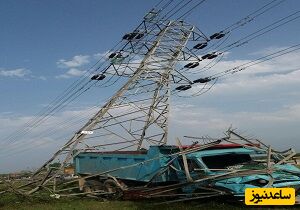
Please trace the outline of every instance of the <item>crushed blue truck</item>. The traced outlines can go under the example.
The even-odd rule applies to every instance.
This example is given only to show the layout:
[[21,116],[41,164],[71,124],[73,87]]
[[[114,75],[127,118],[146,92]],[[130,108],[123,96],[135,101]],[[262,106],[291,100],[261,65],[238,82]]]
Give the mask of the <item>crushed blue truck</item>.
[[[222,201],[231,201],[244,202],[246,188],[294,188],[296,193],[296,204],[299,204],[300,180],[300,171],[296,152],[292,149],[279,151],[257,139],[248,139],[229,129],[225,137],[216,139],[202,138],[196,138],[197,141],[187,145],[183,145],[178,138],[176,145],[153,145],[146,149],[142,148],[138,150],[108,150],[98,151],[79,149],[73,151],[71,164],[59,164],[52,165],[46,170],[42,170],[40,175],[33,174],[29,180],[22,181],[23,185],[14,188],[13,192],[31,195],[45,189],[50,191],[50,196],[55,198],[75,196],[85,196],[103,199],[123,200],[156,199],[160,203],[169,203],[183,201],[218,199]],[[0,193],[11,192],[8,188]],[[203,139],[203,143],[198,142]]]
[[82,180],[79,185],[81,191],[88,192],[108,192],[110,198],[121,199],[156,198],[172,198],[176,197],[176,200],[187,200],[216,197],[221,196],[230,196],[240,201],[244,199],[245,188],[271,188],[293,187],[298,194],[300,183],[300,169],[296,167],[291,158],[295,153],[292,149],[282,152],[269,149],[258,144],[251,144],[224,143],[224,139],[201,145],[196,144],[188,146],[175,146],[170,145],[152,146],[147,150],[134,151],[90,152],[77,152],[74,156],[75,175]]

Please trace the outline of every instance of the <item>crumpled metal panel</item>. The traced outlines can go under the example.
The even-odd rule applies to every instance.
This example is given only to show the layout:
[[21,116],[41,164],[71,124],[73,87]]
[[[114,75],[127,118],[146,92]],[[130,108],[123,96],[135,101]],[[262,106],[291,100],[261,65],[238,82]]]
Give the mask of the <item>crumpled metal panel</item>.
[[[268,187],[295,187],[300,184],[300,177],[295,175],[285,173],[278,171],[277,173],[276,171],[268,175],[253,175],[241,177],[227,178],[229,179],[219,180],[214,183],[215,187],[216,186],[225,188],[229,190],[235,195],[239,196],[243,196],[246,188]],[[265,180],[267,181],[265,185],[264,186],[260,186],[248,183],[257,180]],[[281,170],[286,168],[291,170],[294,167],[290,167],[293,165],[286,164],[280,166]],[[269,181],[271,181],[271,179],[274,179],[272,185],[268,186]],[[299,170],[294,170],[297,171]]]

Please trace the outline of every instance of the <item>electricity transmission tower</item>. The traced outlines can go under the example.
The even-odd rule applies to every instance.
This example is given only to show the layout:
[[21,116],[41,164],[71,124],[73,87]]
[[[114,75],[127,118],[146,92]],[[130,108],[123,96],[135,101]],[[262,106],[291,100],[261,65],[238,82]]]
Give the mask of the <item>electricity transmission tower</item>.
[[[113,150],[117,151],[124,150],[141,150],[151,145],[161,145],[167,143],[168,135],[168,123],[170,104],[171,84],[180,84],[179,89],[188,89],[190,81],[179,72],[175,68],[179,61],[190,59],[189,52],[184,52],[186,44],[190,40],[196,41],[204,38],[202,34],[195,31],[194,26],[181,21],[159,20],[156,12],[152,11],[145,16],[142,24],[132,32],[124,35],[123,39],[126,43],[122,49],[112,53],[108,56],[109,64],[100,74],[95,74],[91,79],[100,82],[117,76],[123,81],[123,85],[115,93],[80,130],[39,169],[35,173],[33,177],[44,177],[37,181],[37,185],[28,193],[33,193],[48,182],[53,180],[63,169],[67,164],[71,162],[73,156],[82,151],[100,151]],[[63,160],[59,170],[52,171],[51,164],[59,160]]]

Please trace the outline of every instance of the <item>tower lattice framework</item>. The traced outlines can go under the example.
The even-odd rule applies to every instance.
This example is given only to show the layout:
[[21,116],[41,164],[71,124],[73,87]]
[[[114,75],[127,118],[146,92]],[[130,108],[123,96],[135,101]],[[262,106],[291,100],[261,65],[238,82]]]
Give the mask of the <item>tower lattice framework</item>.
[[[101,151],[140,150],[151,145],[161,145],[167,143],[168,135],[168,123],[170,104],[171,83],[180,77],[175,70],[175,66],[183,55],[183,50],[187,43],[193,33],[194,27],[182,21],[152,21],[145,22],[134,33],[139,34],[147,32],[147,36],[141,40],[131,40],[121,51],[117,52],[120,56],[112,61],[103,73],[107,75],[113,75],[118,74],[124,84],[84,126],[39,169],[35,172],[34,177],[39,177],[43,176],[43,179],[38,181],[38,185],[29,192],[34,192],[54,178],[58,174],[62,172],[64,166],[71,162],[73,156],[82,151]],[[63,160],[60,170],[53,172],[49,166],[59,159]]]

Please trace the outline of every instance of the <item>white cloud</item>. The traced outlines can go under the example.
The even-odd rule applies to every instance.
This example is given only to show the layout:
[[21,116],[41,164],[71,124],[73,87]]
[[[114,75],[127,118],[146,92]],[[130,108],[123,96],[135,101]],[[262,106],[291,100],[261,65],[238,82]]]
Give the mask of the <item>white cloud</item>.
[[44,76],[38,76],[37,78],[41,80],[46,80],[48,79]]
[[[218,135],[232,124],[239,128],[246,129],[260,137],[265,138],[273,145],[280,148],[295,147],[299,150],[300,146],[298,137],[300,134],[296,126],[300,124],[300,52],[294,52],[248,68],[241,72],[221,78],[211,90],[206,94],[194,99],[186,99],[185,102],[194,105],[194,107],[185,108],[181,108],[177,106],[171,108],[172,114],[170,121],[172,125],[169,133],[173,136],[192,135],[206,135],[204,134]],[[200,73],[198,77],[194,74],[189,76],[196,79],[203,77],[238,66],[251,61],[248,59],[223,60],[208,71]],[[252,54],[260,57],[286,48],[271,47]],[[200,90],[200,86],[194,85],[192,89],[183,93],[189,95]],[[284,137],[284,143],[281,142]]]
[[66,79],[74,77],[82,76],[86,71],[87,70],[80,70],[80,68],[85,68],[87,64],[89,64],[92,62],[99,64],[99,63],[103,62],[107,59],[109,54],[111,54],[107,51],[102,53],[97,53],[89,55],[76,55],[72,58],[70,60],[62,59],[56,62],[57,66],[62,69],[69,69],[64,73],[56,76],[55,78],[60,79]]
[[256,55],[263,56],[271,54],[276,52],[279,51],[286,49],[288,47],[279,47],[275,46],[271,46],[257,51],[255,52],[249,53],[249,55]]
[[253,92],[258,92],[257,94],[261,94],[258,91],[264,91],[268,90],[273,93],[275,93],[282,87],[291,87],[290,90],[293,90],[292,86],[300,86],[300,67],[299,69],[285,74],[273,74],[262,76],[235,76],[231,78],[227,78],[221,81],[214,86],[211,91],[214,93],[223,94],[231,93],[232,94],[236,94],[248,92],[248,93]]
[[[300,144],[297,138],[300,136],[299,130],[300,118],[300,76],[299,63],[300,53],[295,52],[288,55],[280,57],[269,62],[259,64],[244,71],[227,77],[219,81],[209,94],[196,99],[200,101],[185,100],[185,104],[178,104],[181,99],[176,97],[176,103],[171,105],[171,111],[169,139],[171,144],[176,136],[182,137],[183,135],[200,136],[208,134],[214,136],[222,136],[222,132],[232,124],[235,127],[248,130],[250,134],[255,134],[265,140],[276,148],[281,148],[294,147],[299,150]],[[75,111],[66,111],[57,116],[52,116],[44,127],[32,134],[36,134],[54,128],[55,135],[60,135],[64,136],[74,133],[78,127],[84,124],[92,112],[83,109]],[[16,125],[21,125],[21,122],[29,121],[30,117],[15,118],[15,117],[0,116],[0,124],[6,125],[6,128],[0,128],[0,133],[3,137],[7,131],[18,130]],[[251,60],[228,60],[222,61],[214,68],[219,71],[225,70],[250,61]],[[50,155],[54,147],[64,143],[65,138],[60,138],[56,141],[50,139],[45,141],[51,146],[46,147],[44,156]],[[75,68],[69,68],[67,72],[60,77],[63,78],[69,78],[73,76],[79,76],[85,72]],[[258,105],[251,110],[239,103],[244,100],[246,105],[250,100],[248,100],[250,94],[256,95],[252,100]],[[256,102],[257,98],[262,98],[265,100],[272,100],[272,104],[266,107],[264,103]],[[34,145],[39,144],[39,137],[23,139],[25,146],[27,141],[33,141]],[[66,129],[58,123],[63,120],[67,121],[71,126]],[[84,118],[82,121],[76,122],[78,115]],[[215,100],[215,104],[209,102],[205,104],[206,100]],[[40,143],[44,143],[45,138],[41,138]],[[235,110],[235,106],[239,108],[239,110]],[[277,52],[278,48],[272,50]]]
[[[288,93],[296,88],[294,86],[300,87],[300,52],[296,51],[276,58],[266,62],[255,65],[235,74],[229,74],[224,77],[221,77],[216,84],[210,91],[215,94],[222,94],[225,98],[228,94],[232,95],[242,93],[257,92],[259,95],[261,90],[269,90],[271,94],[277,92],[279,88],[283,87],[286,89],[290,86],[290,90],[285,93]],[[227,60],[221,61],[215,66],[207,71],[195,74],[191,74],[188,78],[199,78],[211,75],[242,65],[252,61],[248,59],[236,59],[234,60]],[[278,51],[286,48],[277,48],[273,47],[253,53],[259,57]],[[201,89],[202,85],[194,85],[190,92],[191,93],[196,93]],[[196,70],[192,70],[195,72],[201,68],[201,66]],[[189,94],[189,91],[185,91],[187,92],[182,94]]]
[[[176,103],[171,108],[169,144],[174,143],[175,136],[181,137],[185,135],[194,136],[203,136],[207,134],[213,137],[222,136],[222,132],[232,124],[240,128],[250,130],[250,134],[255,134],[263,139],[272,137],[272,133],[278,137],[270,140],[273,140],[268,142],[276,148],[294,147],[300,150],[300,143],[290,141],[291,135],[289,130],[284,129],[291,124],[299,125],[300,121],[300,103],[284,107],[282,109],[267,113],[255,111],[251,112],[233,112],[229,113],[217,108],[208,108],[204,106],[185,104],[180,104]],[[13,144],[8,144],[1,142],[1,148],[5,148],[5,150],[0,150],[1,156],[5,155],[5,161],[1,165],[9,163],[17,163],[9,165],[14,171],[16,168],[20,169],[25,165],[32,167],[40,165],[63,144],[99,109],[99,106],[66,111],[51,117],[41,126],[31,131],[30,135],[23,136]],[[0,132],[1,136],[7,136],[7,134],[19,129],[27,121],[32,120],[32,116],[14,116],[6,113],[0,115],[0,124],[5,124],[6,128],[0,128]],[[17,156],[21,155],[30,158],[39,156],[39,161],[33,164],[26,159],[22,160]],[[256,132],[260,127],[266,129],[264,132]],[[279,140],[286,137],[284,146]],[[188,140],[183,140],[183,143],[189,144]],[[32,151],[42,152],[42,154],[38,154]]]
[[[78,109],[64,111],[48,118],[44,123],[37,127],[25,127],[29,131],[27,135],[23,135],[16,136],[21,129],[24,129],[24,126],[27,122],[33,120],[35,116],[18,116],[13,113],[0,113],[0,124],[5,126],[0,127],[0,134],[2,137],[0,143],[0,157],[5,160],[0,163],[0,171],[7,170],[11,170],[24,169],[24,165],[29,166],[40,166],[45,161],[75,133],[99,108],[97,107],[86,107]],[[9,140],[5,138],[11,134],[15,137]],[[34,163],[29,160],[35,159]],[[27,157],[29,158],[22,158]]]
[[65,74],[62,74],[55,77],[58,79],[66,79],[68,78],[81,76],[87,71],[82,71],[75,68],[73,68],[69,69]]
[[34,79],[43,80],[43,81],[47,80],[47,77],[43,76],[40,76],[30,75],[30,78]]
[[235,127],[249,131],[248,134],[255,135],[277,148],[282,149],[292,147],[299,151],[300,147],[298,140],[299,133],[297,128],[300,123],[300,104],[294,104],[294,105],[283,107],[278,110],[270,112],[247,111],[227,112],[219,108],[208,108],[204,106],[196,106],[187,108],[176,106],[172,106],[170,120],[171,124],[170,128],[171,140],[176,136],[182,137],[184,135],[197,136],[212,135],[213,137],[222,136],[222,134],[231,124]]
[[107,51],[103,53],[95,53],[93,56],[93,58],[97,60],[105,58],[108,58],[109,52],[110,51]]
[[[300,67],[299,61],[300,57],[300,51],[298,50],[272,59],[255,65],[251,66],[243,71],[239,72],[238,75],[250,75],[266,73],[281,73],[289,71],[291,69],[299,69]],[[256,56],[252,59],[234,59],[228,60],[228,56],[225,61],[224,59],[219,62],[215,65],[211,60],[207,60],[201,61],[199,66],[191,71],[195,74],[200,72],[205,75],[205,74],[209,75],[220,72],[224,71],[229,70],[238,66],[246,64],[255,60],[287,48],[288,47],[271,47],[249,54]],[[212,68],[207,69],[210,65]]]
[[[177,106],[175,105],[172,109],[172,118],[177,124],[188,125],[198,128],[200,124],[201,126],[205,125],[207,129],[223,128],[227,126],[231,119],[236,122],[243,123],[249,121],[249,123],[270,124],[282,123],[287,122],[300,122],[300,104],[294,104],[294,105],[282,107],[281,109],[271,112],[259,112],[255,111],[249,112],[245,111],[241,112],[224,112],[220,109],[203,107],[199,106],[193,106],[189,105],[187,109],[186,106]],[[193,123],[197,121],[199,123]]]
[[78,68],[83,68],[92,61],[96,61],[95,62],[104,56],[107,52],[103,53],[97,53],[93,55],[76,55],[72,58],[70,60],[60,59],[60,60],[56,62],[57,66],[62,69],[68,69],[65,73],[58,75],[54,78],[61,79],[66,79],[74,77],[82,76],[86,71],[87,70],[81,70]]
[[25,76],[31,73],[32,72],[28,70],[23,68],[19,68],[19,69],[8,70],[4,69],[0,69],[0,76],[7,77],[18,77],[20,78]]
[[81,71],[77,69],[73,68],[69,70],[68,69],[67,74],[74,76],[80,76],[84,74],[85,72],[86,71]]
[[[300,123],[300,103],[283,107],[278,110],[270,112],[247,111],[227,112],[217,108],[210,108],[203,106],[188,104],[181,104],[175,103],[171,108],[170,122],[175,132],[172,136],[195,135],[201,135],[210,134],[219,135],[232,124],[239,127],[251,129],[257,127],[264,127],[266,126],[270,128],[278,126]],[[19,139],[18,144],[12,144],[11,146],[2,141],[1,144],[8,151],[21,143],[25,145],[33,145],[28,143],[32,141],[35,144],[40,144],[39,139],[47,137],[53,139],[46,144],[61,146],[68,135],[72,134],[86,122],[100,107],[86,107],[75,110],[67,110],[54,116],[52,116],[44,123],[42,125],[31,131],[30,135],[23,136]],[[33,116],[16,116],[6,113],[2,113],[0,116],[0,124],[6,124],[5,128],[0,128],[0,134],[5,137],[14,130],[18,130],[28,121],[32,120]],[[265,132],[270,134],[274,130],[270,130]],[[282,131],[282,138],[286,135],[284,131]],[[59,138],[55,140],[57,136],[64,136],[64,138]],[[295,147],[300,148],[300,142],[297,146]],[[123,110],[115,110],[120,112]],[[46,142],[42,141],[43,145]],[[274,146],[279,146],[278,143]]]
[[90,61],[90,56],[88,55],[77,55],[73,57],[73,58],[69,60],[61,59],[58,61],[57,62],[58,67],[63,68],[73,68],[80,67],[84,65],[89,63]]

